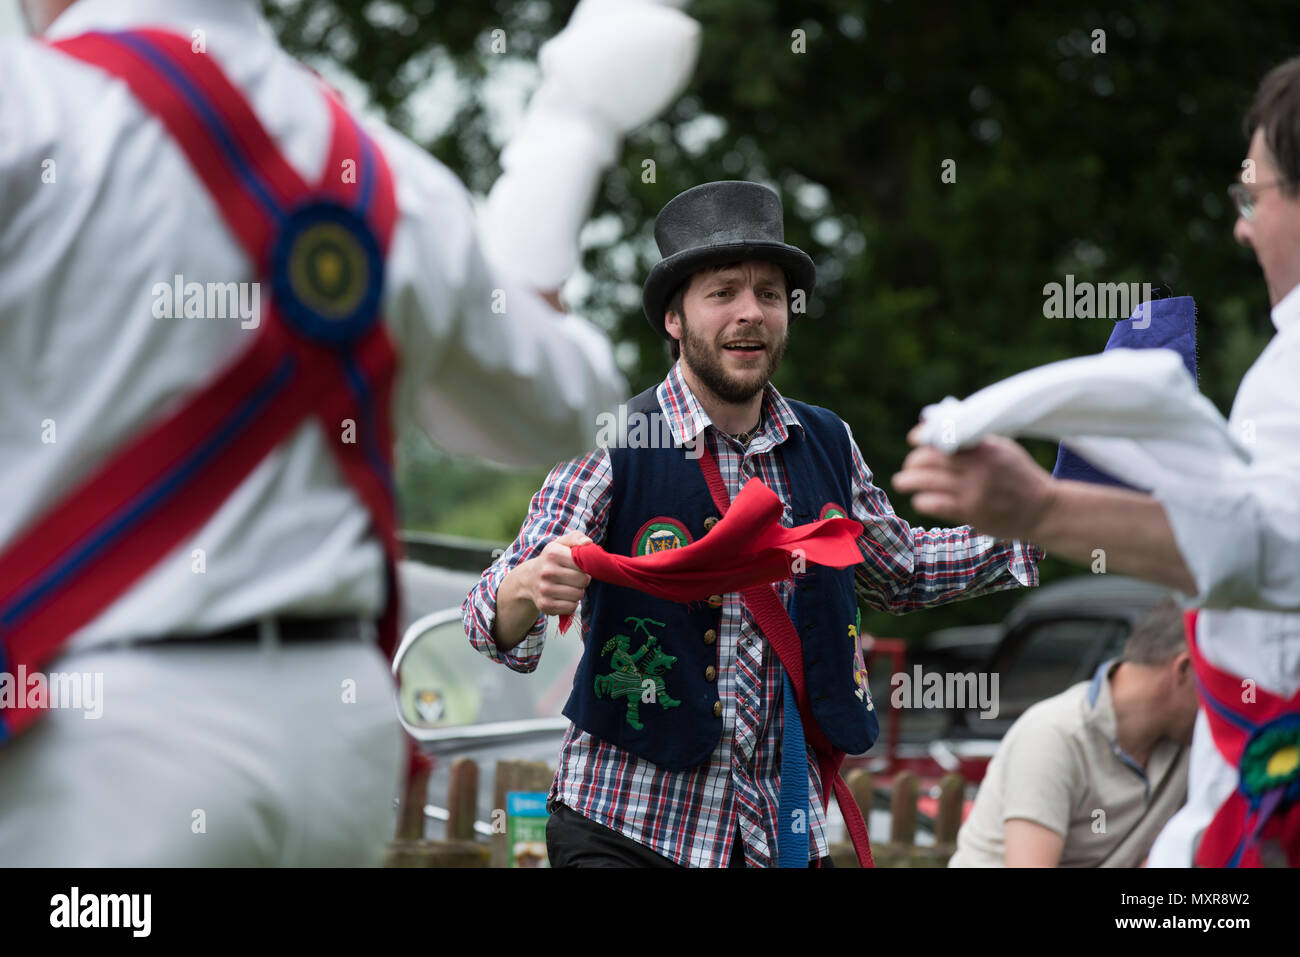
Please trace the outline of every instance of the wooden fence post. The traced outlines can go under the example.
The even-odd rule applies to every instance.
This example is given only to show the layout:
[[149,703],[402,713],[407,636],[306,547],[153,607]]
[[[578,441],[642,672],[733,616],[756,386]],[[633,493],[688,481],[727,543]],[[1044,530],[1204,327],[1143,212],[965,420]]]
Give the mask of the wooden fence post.
[[891,828],[890,843],[896,845],[913,845],[917,826],[917,815],[918,779],[916,773],[908,769],[899,773],[893,781],[891,803]]
[[424,809],[427,797],[428,781],[432,767],[432,762],[422,755],[417,755],[411,762],[405,791],[402,797],[396,839],[400,841],[419,841],[424,839]]
[[966,782],[962,776],[951,771],[944,776],[940,783],[939,805],[935,823],[935,840],[937,846],[948,846],[955,845],[958,831],[961,825],[961,820]]
[[[869,825],[870,815],[874,801],[875,786],[873,773],[865,769],[857,768],[847,774],[845,782],[865,822]],[[830,854],[836,867],[850,867],[854,868],[860,866],[850,838],[842,842],[832,844],[829,849]]]
[[[959,774],[949,773],[942,778],[939,787],[939,801],[934,823],[935,847],[922,847],[915,844],[919,815],[919,778],[915,772],[908,770],[897,773],[891,784],[891,828],[888,842],[872,842],[872,852],[876,867],[944,867],[955,849],[956,834],[960,826],[965,794],[966,782]],[[874,779],[872,773],[858,767],[845,776],[848,788],[868,824],[874,799]],[[858,867],[857,860],[850,842],[842,841],[831,845],[831,853],[836,867]]]
[[[410,768],[406,790],[402,796],[396,839],[388,845],[385,861],[385,867],[486,867],[488,863],[488,848],[471,840],[456,840],[450,820],[448,834],[453,839],[442,841],[424,841],[424,811],[432,762],[426,757],[417,755]],[[476,800],[477,770],[472,761],[458,770],[453,766],[453,794],[461,793],[460,803],[468,806],[468,813],[462,816],[472,833]]]
[[874,801],[874,775],[869,771],[859,768],[850,772],[846,779],[846,783],[864,820],[868,820]]
[[447,840],[476,840],[474,827],[477,813],[478,781],[478,766],[472,758],[460,757],[453,761],[449,770]]

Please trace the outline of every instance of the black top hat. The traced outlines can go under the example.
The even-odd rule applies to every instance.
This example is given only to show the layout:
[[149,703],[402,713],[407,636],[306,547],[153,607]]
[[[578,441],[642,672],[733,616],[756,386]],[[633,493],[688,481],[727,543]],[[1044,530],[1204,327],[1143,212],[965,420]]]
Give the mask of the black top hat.
[[763,260],[777,263],[786,273],[788,294],[803,289],[805,299],[811,296],[815,282],[815,267],[807,253],[784,242],[783,209],[779,196],[767,186],[743,181],[721,181],[698,185],[679,194],[666,204],[655,221],[655,238],[663,259],[653,267],[643,287],[643,308],[649,324],[665,338],[671,338],[665,329],[664,316],[669,298],[696,271],[707,266],[742,260]]

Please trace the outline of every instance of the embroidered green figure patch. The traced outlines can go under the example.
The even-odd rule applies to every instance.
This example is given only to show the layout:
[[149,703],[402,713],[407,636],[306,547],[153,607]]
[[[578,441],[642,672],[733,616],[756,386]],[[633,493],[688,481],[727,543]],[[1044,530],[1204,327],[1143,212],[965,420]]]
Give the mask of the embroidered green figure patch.
[[819,520],[824,520],[832,518],[847,518],[848,516],[845,510],[837,504],[833,502],[828,502],[823,507],[819,515]]
[[645,523],[634,538],[633,556],[641,556],[683,547],[692,543],[692,538],[682,522],[667,516],[659,516]]
[[612,651],[610,673],[595,676],[594,689],[598,698],[626,698],[626,722],[637,731],[645,728],[639,717],[639,704],[657,704],[664,709],[678,706],[682,703],[667,694],[664,677],[676,662],[676,657],[666,653],[647,627],[647,623],[662,627],[666,624],[649,618],[627,617],[624,622],[634,623],[634,629],[644,633],[646,639],[635,652],[631,650],[631,637],[620,634],[607,641],[601,650],[602,657]]

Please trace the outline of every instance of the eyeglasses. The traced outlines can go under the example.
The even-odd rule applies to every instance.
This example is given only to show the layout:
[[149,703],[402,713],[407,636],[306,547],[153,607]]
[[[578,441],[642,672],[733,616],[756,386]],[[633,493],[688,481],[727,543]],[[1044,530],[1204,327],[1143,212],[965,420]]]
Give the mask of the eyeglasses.
[[1265,184],[1253,184],[1254,191],[1240,183],[1234,183],[1228,187],[1228,194],[1233,201],[1239,215],[1247,221],[1253,220],[1256,199],[1255,192],[1274,187],[1285,185],[1287,181],[1283,180],[1276,180]]

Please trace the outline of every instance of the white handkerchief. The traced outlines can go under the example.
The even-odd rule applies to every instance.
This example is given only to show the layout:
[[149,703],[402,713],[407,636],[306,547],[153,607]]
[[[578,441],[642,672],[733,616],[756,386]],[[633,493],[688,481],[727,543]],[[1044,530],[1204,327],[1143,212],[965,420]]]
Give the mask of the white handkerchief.
[[1096,466],[1137,487],[1148,490],[1198,479],[1227,479],[1245,472],[1251,454],[1231,433],[1228,423],[1208,399],[1200,394],[1177,353],[1167,349],[1112,349],[1100,354],[1056,362],[1023,372],[979,391],[962,401],[949,397],[922,410],[922,442],[949,451],[973,445],[987,435],[1028,436],[1060,441]]
[[543,290],[557,289],[574,270],[580,255],[579,234],[590,213],[603,170],[618,159],[622,137],[656,117],[675,101],[690,81],[699,51],[701,26],[680,10],[643,0],[581,0],[566,27],[539,50],[542,81],[501,158],[503,172],[494,185],[481,212],[483,241],[488,261],[500,272]]

